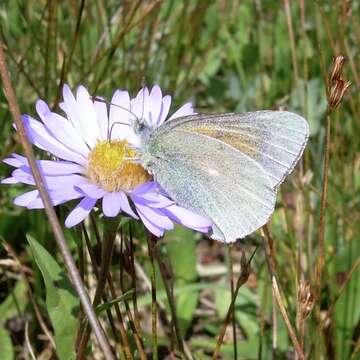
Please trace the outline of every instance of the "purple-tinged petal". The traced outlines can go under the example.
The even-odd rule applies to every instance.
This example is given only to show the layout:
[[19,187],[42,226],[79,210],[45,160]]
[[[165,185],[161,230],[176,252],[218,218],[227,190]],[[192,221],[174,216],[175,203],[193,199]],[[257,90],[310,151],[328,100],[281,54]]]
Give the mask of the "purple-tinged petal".
[[6,158],[2,161],[8,165],[12,166],[13,167],[19,167],[23,165],[22,161],[19,160],[19,159],[12,157],[13,158],[9,157],[11,158]]
[[2,184],[16,184],[20,182],[16,179],[12,177],[8,177],[8,178],[1,179],[0,182]]
[[77,174],[84,174],[86,173],[86,169],[80,165],[71,162],[63,161],[40,160],[37,160],[37,164],[42,171],[43,174],[49,176],[64,175]]
[[168,121],[176,118],[181,117],[187,116],[195,113],[194,112],[193,106],[191,102],[187,102],[189,103],[186,103],[177,110],[168,120]]
[[40,99],[36,101],[36,110],[43,123],[45,118],[50,111],[49,107],[48,106],[43,100]]
[[114,193],[108,193],[104,195],[102,202],[102,209],[105,216],[110,217],[116,217],[119,213],[121,209],[120,201],[120,197],[119,193],[118,193],[112,192]]
[[154,128],[157,126],[161,110],[162,104],[162,93],[160,88],[158,85],[154,85],[150,93],[148,101],[149,103],[149,121],[150,125]]
[[100,199],[108,192],[94,184],[87,181],[84,181],[84,182],[77,184],[76,187],[80,189],[87,197],[94,199]]
[[145,227],[153,234],[159,238],[163,236],[164,232],[164,229],[160,227],[157,226],[151,222],[144,216],[140,213],[139,214],[139,215]]
[[99,131],[99,140],[107,140],[108,138],[109,123],[107,107],[105,102],[95,100],[94,103],[95,110],[98,123]]
[[95,199],[85,197],[85,198],[81,200],[79,204],[73,209],[67,217],[65,221],[65,226],[69,228],[74,226],[78,224],[84,220],[95,206],[97,200]]
[[13,171],[12,173],[12,177],[16,179],[18,181],[25,184],[31,185],[35,185],[35,182],[32,175],[30,171],[30,169],[26,169],[25,167],[23,168],[19,168]]
[[34,145],[43,150],[47,151],[51,153],[57,157],[62,159],[75,162],[82,165],[86,165],[86,159],[78,153],[72,151],[66,147],[54,138],[51,133],[47,130],[43,124],[27,115],[23,115],[22,118],[29,139]]
[[54,137],[61,143],[73,151],[80,154],[86,158],[88,156],[89,150],[81,136],[77,132],[71,122],[63,117],[57,114],[52,112],[48,112],[43,121]]
[[[56,175],[66,175],[79,173],[80,174],[86,174],[86,169],[80,165],[72,162],[64,161],[40,160],[36,160],[36,162],[41,171],[45,175],[53,176]],[[23,167],[29,168],[28,162],[26,157],[17,154],[13,154],[14,158],[8,158],[13,161],[6,162],[7,164],[18,167]],[[27,171],[31,171],[27,169]]]
[[[72,187],[81,185],[88,182],[88,180],[82,176],[76,174],[66,175],[50,176],[46,176],[43,174],[43,180],[48,190],[52,190],[61,189],[67,187]],[[31,170],[27,167],[23,166],[23,167],[17,169],[12,172],[12,176],[17,180],[23,183],[31,185],[36,185],[32,175]]]
[[38,190],[32,190],[16,197],[13,202],[15,205],[27,207],[28,204],[39,196],[39,194]]
[[130,193],[138,196],[142,196],[140,195],[147,193],[151,191],[156,191],[158,188],[156,183],[152,181],[149,181],[138,186],[134,189]]
[[164,229],[169,230],[173,229],[174,226],[171,220],[160,211],[156,209],[153,209],[147,206],[145,202],[144,204],[138,202],[138,200],[137,199],[135,203],[135,200],[134,203],[138,213],[145,217],[155,225]]
[[169,112],[170,107],[171,103],[171,97],[170,95],[166,95],[162,100],[162,105],[161,112],[158,119],[158,122],[157,126],[160,126],[165,120]]
[[68,201],[82,197],[84,197],[83,193],[77,190],[76,188],[72,187],[63,187],[65,188],[61,188],[50,191],[49,194],[50,198],[51,198],[57,201]]
[[150,192],[144,194],[140,196],[132,195],[135,200],[133,201],[138,201],[145,200],[145,202],[149,207],[158,208],[162,208],[167,207],[175,203],[174,202],[174,201],[158,193],[152,192],[151,194]]
[[44,182],[48,189],[52,191],[67,188],[67,187],[72,188],[76,186],[78,186],[88,181],[87,179],[80,175],[74,174],[70,175],[66,175],[50,176],[44,176]]
[[175,205],[171,205],[165,209],[162,209],[162,212],[169,216],[172,220],[176,222],[184,225],[191,228],[212,228],[212,222],[211,220],[179,206]]
[[[56,206],[74,199],[77,199],[85,196],[81,193],[77,191],[73,188],[64,188],[62,189],[55,190],[53,191],[49,191],[49,196],[52,206]],[[42,201],[40,197],[38,195],[38,197],[30,202],[27,206],[28,209],[39,209],[44,208],[43,202]]]
[[119,192],[119,199],[122,212],[123,211],[127,214],[131,216],[136,219],[140,219],[139,218],[132,209],[129,202],[127,195],[123,192]]

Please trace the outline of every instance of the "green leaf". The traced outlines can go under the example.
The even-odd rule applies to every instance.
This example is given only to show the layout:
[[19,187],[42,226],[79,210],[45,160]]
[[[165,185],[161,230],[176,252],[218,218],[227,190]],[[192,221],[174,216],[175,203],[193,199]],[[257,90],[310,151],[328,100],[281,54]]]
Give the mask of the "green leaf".
[[217,286],[215,288],[215,307],[217,312],[220,319],[224,319],[226,316],[231,300],[231,294],[230,290],[226,288],[226,284],[222,283],[221,287]]
[[0,328],[0,349],[1,359],[4,360],[10,360],[14,359],[14,351],[13,346],[10,335],[9,334],[7,330],[1,327]]
[[75,341],[78,322],[77,316],[79,309],[79,301],[73,288],[65,273],[65,270],[60,267],[52,256],[35,239],[28,235],[27,238],[32,250],[36,262],[42,274],[45,283],[46,291],[46,305],[54,329],[57,352],[59,359],[63,360],[68,360],[75,359]]
[[196,234],[192,231],[180,226],[177,226],[174,232],[169,233],[165,236],[166,248],[168,253],[169,263],[171,263],[171,267],[176,281],[180,280],[186,282],[193,282],[197,278],[196,261],[197,263],[196,252],[196,242],[195,238]]
[[[197,275],[196,264],[197,260],[196,255],[196,234],[192,231],[180,226],[166,236],[166,248],[169,261],[170,262],[175,281],[174,288],[176,289],[190,283],[196,281],[198,274]],[[184,337],[192,320],[194,312],[197,306],[199,296],[198,292],[193,292],[191,293],[180,293],[176,298],[176,309],[180,330]]]
[[[352,339],[357,330],[356,330],[360,321],[360,269],[358,268],[352,275],[343,292],[336,303],[335,312],[336,329],[338,358],[350,358],[350,352],[353,347],[353,343]],[[333,258],[334,265],[333,284],[333,291],[337,293],[350,269],[355,262],[360,252],[360,243],[354,239]]]
[[11,292],[6,298],[0,305],[0,324],[2,324],[8,320],[18,315],[24,311],[28,302],[27,288],[26,283],[24,279],[20,279],[20,280],[16,282],[15,286]]

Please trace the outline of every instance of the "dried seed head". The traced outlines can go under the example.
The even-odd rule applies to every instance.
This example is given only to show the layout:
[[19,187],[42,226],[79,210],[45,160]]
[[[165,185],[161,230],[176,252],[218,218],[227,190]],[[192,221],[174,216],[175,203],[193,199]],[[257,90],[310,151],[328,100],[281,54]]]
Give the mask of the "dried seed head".
[[332,69],[331,74],[329,78],[329,82],[330,86],[331,86],[333,82],[341,79],[343,67],[344,63],[346,59],[344,56],[340,55],[339,56],[333,57]]
[[310,287],[310,283],[307,281],[301,281],[300,284],[298,292],[298,296],[299,300],[300,308],[302,318],[305,319],[309,316],[312,311],[315,302],[315,298],[311,291]]
[[346,59],[343,55],[339,55],[333,58],[332,69],[328,79],[328,108],[330,112],[334,110],[340,103],[346,91],[351,83],[347,81],[342,78],[343,66]]
[[346,91],[349,87],[351,83],[352,82],[340,79],[339,79],[334,82],[334,84],[330,86],[329,93],[328,106],[330,111],[333,111],[340,103]]

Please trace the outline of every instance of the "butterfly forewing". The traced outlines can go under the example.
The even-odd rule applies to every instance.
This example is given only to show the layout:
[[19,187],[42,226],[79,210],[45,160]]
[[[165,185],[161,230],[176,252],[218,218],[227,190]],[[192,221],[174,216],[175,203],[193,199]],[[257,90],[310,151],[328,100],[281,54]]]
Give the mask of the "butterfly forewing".
[[167,125],[173,129],[180,129],[202,135],[211,137],[227,144],[233,147],[252,158],[262,166],[271,180],[274,188],[278,187],[287,175],[292,171],[303,152],[308,138],[309,129],[306,120],[300,116],[296,114],[284,111],[258,111],[249,113],[214,115],[196,115],[173,120]]

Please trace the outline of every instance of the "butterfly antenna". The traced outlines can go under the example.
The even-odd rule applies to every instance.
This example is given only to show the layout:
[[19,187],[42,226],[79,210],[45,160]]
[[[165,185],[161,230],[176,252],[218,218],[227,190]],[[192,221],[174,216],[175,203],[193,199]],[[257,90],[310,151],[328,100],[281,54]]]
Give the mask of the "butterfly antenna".
[[[95,101],[101,102],[106,104],[109,105],[118,107],[126,111],[133,116],[134,116],[137,121],[141,121],[140,120],[135,113],[123,106],[110,102],[98,97],[91,97],[92,100]],[[118,122],[114,122],[111,126],[109,130],[109,127],[107,133],[108,140],[110,140],[112,131],[115,124],[116,125],[125,125],[130,126],[130,124],[116,121]]]
[[145,108],[144,110],[145,104],[145,93],[146,85],[146,81],[145,77],[143,77],[142,82],[143,86],[142,84],[142,91],[143,89],[142,94],[143,94],[142,105],[142,112],[141,119],[144,119],[144,112]]

